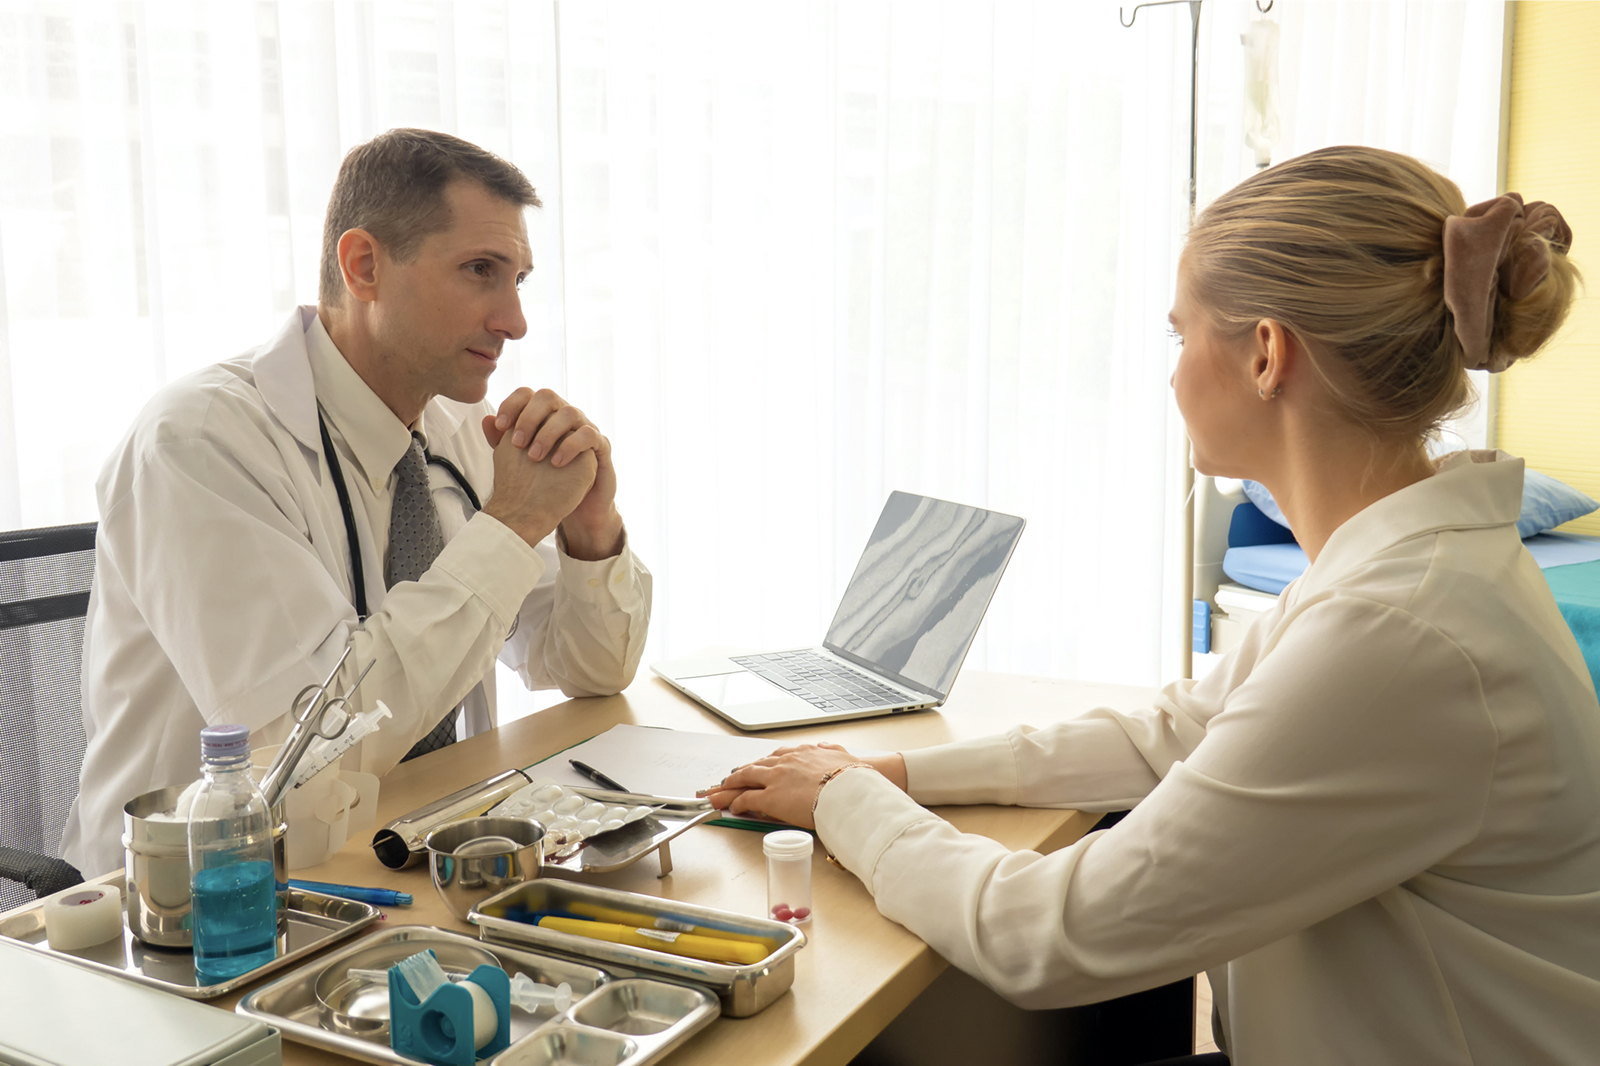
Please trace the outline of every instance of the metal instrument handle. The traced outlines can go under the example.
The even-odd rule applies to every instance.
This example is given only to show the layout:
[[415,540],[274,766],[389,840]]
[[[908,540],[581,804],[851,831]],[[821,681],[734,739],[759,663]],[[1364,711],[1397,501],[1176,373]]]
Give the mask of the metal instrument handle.
[[[262,779],[261,787],[269,805],[277,803],[287,791],[295,769],[314,739],[337,740],[349,723],[348,701],[375,663],[369,663],[344,695],[331,700],[326,700],[328,689],[339,669],[352,652],[353,645],[345,650],[327,679],[319,686],[309,686],[297,695],[291,711],[295,724],[281,749]],[[346,712],[339,728],[330,734],[323,733],[323,718],[328,708],[337,704]],[[299,707],[300,701],[310,690],[312,694],[303,714]]]

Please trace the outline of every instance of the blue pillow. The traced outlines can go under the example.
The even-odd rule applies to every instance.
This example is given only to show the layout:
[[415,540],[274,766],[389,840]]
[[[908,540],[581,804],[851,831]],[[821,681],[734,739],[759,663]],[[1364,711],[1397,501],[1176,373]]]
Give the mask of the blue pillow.
[[[1554,478],[1530,469],[1525,469],[1521,515],[1517,524],[1518,536],[1524,539],[1541,533],[1600,509],[1600,503]],[[1266,487],[1258,483],[1246,480],[1242,482],[1243,490],[1254,505],[1271,520],[1287,528],[1289,524]]]
[[1288,529],[1289,524],[1267,488],[1261,484],[1248,480],[1244,480],[1241,485],[1247,497],[1263,514],[1274,522]]
[[1600,504],[1585,494],[1547,475],[1527,468],[1525,472],[1521,515],[1517,524],[1519,538],[1528,538],[1600,509]]

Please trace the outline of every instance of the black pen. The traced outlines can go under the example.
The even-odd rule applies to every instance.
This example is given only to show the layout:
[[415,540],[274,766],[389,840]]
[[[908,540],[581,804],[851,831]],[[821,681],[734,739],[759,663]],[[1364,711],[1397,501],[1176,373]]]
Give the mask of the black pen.
[[618,792],[627,792],[631,791],[613,779],[592,767],[576,759],[570,759],[569,762],[577,771],[606,789]]

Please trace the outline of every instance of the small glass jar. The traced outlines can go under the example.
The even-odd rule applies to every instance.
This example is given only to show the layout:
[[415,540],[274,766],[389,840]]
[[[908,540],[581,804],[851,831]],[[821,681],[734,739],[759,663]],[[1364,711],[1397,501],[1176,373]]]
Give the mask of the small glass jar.
[[768,890],[767,895],[768,915],[776,920],[796,924],[808,922],[812,915],[811,881],[814,840],[810,833],[796,830],[768,832],[763,840],[763,850],[767,860]]

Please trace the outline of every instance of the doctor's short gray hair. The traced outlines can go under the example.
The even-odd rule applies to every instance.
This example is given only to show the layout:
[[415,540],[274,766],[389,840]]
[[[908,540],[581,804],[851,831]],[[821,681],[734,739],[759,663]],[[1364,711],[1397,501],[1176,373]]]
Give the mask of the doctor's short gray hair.
[[380,242],[390,257],[403,263],[415,255],[424,238],[448,225],[444,192],[451,180],[464,179],[478,182],[492,194],[520,207],[542,206],[532,184],[516,166],[461,138],[428,129],[396,128],[352,149],[344,158],[330,196],[323,235],[319,298],[326,307],[339,306],[345,290],[337,249],[340,237],[351,228],[366,229]]

